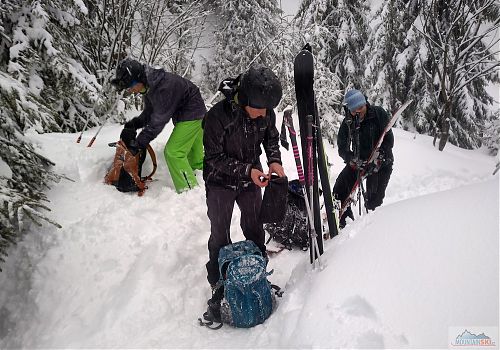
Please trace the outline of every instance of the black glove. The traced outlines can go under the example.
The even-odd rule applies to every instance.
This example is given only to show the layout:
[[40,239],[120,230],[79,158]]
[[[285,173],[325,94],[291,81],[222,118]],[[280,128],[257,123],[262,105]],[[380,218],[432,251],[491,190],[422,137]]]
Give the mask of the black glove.
[[136,118],[138,117],[134,118],[130,120],[124,124],[124,128],[130,129],[137,130],[138,128],[136,124]]
[[349,163],[348,163],[351,168],[351,169],[356,170],[363,170],[366,165],[366,161],[363,161],[359,159],[354,159],[354,158],[350,160]]
[[376,158],[375,160],[368,164],[367,165],[365,169],[365,174],[368,176],[379,171],[381,164]]
[[354,152],[353,152],[349,150],[348,152],[347,150],[347,152],[343,158],[345,163],[350,163],[354,158]]
[[143,152],[145,150],[141,148],[140,148],[135,139],[131,141],[129,145],[127,145],[127,147],[130,153],[135,156],[138,154]]
[[380,149],[377,156],[371,163],[367,164],[365,171],[368,175],[373,173],[377,173],[380,169],[386,162],[385,154],[383,150],[381,149]]
[[135,141],[136,137],[136,130],[134,129],[125,127],[122,131],[120,135],[120,139],[124,142],[127,147],[129,147],[132,141]]

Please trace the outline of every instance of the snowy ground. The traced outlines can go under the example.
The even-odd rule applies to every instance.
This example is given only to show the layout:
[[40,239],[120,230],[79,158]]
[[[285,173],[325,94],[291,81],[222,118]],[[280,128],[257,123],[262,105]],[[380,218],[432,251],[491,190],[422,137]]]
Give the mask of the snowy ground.
[[[82,144],[75,144],[76,134],[29,135],[39,145],[42,153],[57,163],[56,170],[75,181],[63,180],[49,191],[53,218],[62,225],[62,229],[45,226],[31,233],[9,258],[0,279],[0,348],[335,348],[340,347],[399,348],[448,348],[450,327],[498,327],[499,234],[498,176],[491,176],[496,160],[481,151],[466,151],[447,144],[443,153],[435,150],[429,137],[396,130],[395,168],[383,207],[350,223],[335,239],[325,242],[324,271],[311,272],[307,252],[285,251],[270,259],[270,267],[276,270],[270,280],[286,289],[273,316],[262,325],[249,329],[233,329],[227,326],[216,332],[199,326],[196,321],[205,309],[209,291],[205,268],[209,230],[203,187],[179,195],[175,193],[162,156],[163,145],[171,130],[171,124],[153,143],[160,163],[156,178],[143,197],[121,193],[101,182],[115,150],[106,145],[118,138],[120,126],[106,126],[92,148],[84,147],[94,132],[89,130]],[[332,182],[343,166],[334,148],[327,149],[332,164]],[[296,177],[292,153],[283,150],[284,166],[290,178]],[[235,210],[232,226],[233,239],[242,238],[239,222],[239,212]]]

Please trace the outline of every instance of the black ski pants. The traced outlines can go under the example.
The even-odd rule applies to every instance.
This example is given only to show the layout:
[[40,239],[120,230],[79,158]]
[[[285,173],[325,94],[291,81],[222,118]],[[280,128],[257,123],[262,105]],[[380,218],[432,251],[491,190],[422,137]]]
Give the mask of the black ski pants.
[[[382,204],[385,196],[385,192],[388,185],[393,168],[392,169],[392,164],[387,164],[380,168],[378,172],[372,174],[366,178],[366,201],[365,205],[367,209],[373,210]],[[357,179],[357,171],[353,169],[348,165],[346,165],[337,178],[333,190],[333,195],[343,203],[348,197]],[[347,213],[344,213],[343,220],[346,217]]]
[[208,209],[207,213],[211,224],[211,234],[208,242],[209,260],[206,265],[208,282],[213,286],[218,282],[220,276],[218,263],[219,251],[221,248],[232,243],[230,236],[230,226],[235,201],[241,212],[240,226],[246,239],[251,240],[259,247],[265,257],[266,255],[265,238],[265,234],[262,223],[259,219],[259,215],[262,201],[261,189],[252,182],[248,187],[235,190],[212,185],[206,185],[206,200]]

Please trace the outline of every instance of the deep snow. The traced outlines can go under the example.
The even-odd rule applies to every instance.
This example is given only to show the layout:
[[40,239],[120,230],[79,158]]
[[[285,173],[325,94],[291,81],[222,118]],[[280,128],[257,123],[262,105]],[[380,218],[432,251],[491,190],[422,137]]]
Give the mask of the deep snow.
[[[496,160],[481,151],[467,151],[448,144],[442,153],[433,148],[431,138],[395,129],[395,167],[384,204],[381,208],[350,223],[335,239],[325,242],[324,271],[311,271],[307,252],[284,251],[271,259],[269,267],[275,270],[270,280],[286,289],[275,313],[262,325],[249,329],[233,329],[227,326],[215,332],[199,326],[196,319],[204,312],[209,292],[205,268],[209,230],[203,186],[178,196],[175,192],[162,156],[163,146],[172,128],[170,124],[153,143],[159,162],[159,170],[144,197],[121,193],[101,182],[115,151],[106,144],[117,139],[121,127],[117,125],[106,126],[92,148],[84,147],[95,131],[88,131],[81,144],[75,144],[76,134],[32,134],[27,136],[39,145],[41,152],[56,163],[56,170],[75,181],[63,180],[48,192],[53,218],[62,225],[62,229],[46,226],[32,231],[10,256],[0,277],[0,348],[22,347],[67,348],[245,348],[424,347],[447,348],[449,327],[498,327],[499,240],[498,176],[491,176]],[[326,149],[332,163],[332,182],[343,166],[334,148],[330,146]],[[292,153],[282,149],[285,170],[291,179],[296,177]],[[234,211],[232,229],[233,240],[242,239],[238,209]]]

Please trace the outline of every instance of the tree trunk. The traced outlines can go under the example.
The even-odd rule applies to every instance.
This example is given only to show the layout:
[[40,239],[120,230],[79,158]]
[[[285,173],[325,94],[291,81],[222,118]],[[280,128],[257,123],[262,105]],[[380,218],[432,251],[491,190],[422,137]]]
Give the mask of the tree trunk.
[[450,119],[448,118],[446,118],[445,122],[444,122],[442,131],[440,137],[439,146],[439,150],[442,152],[447,142],[449,137],[450,123]]

